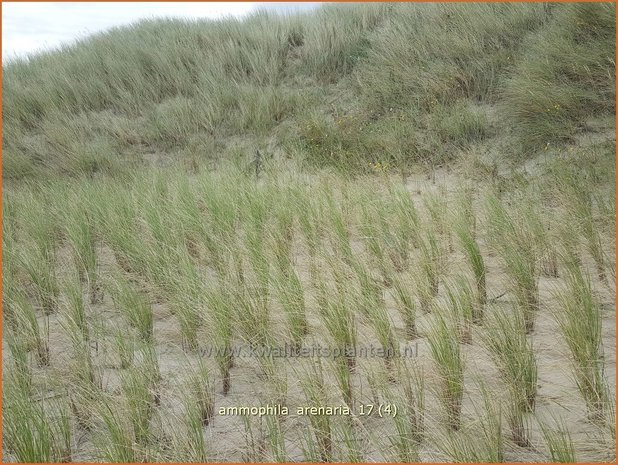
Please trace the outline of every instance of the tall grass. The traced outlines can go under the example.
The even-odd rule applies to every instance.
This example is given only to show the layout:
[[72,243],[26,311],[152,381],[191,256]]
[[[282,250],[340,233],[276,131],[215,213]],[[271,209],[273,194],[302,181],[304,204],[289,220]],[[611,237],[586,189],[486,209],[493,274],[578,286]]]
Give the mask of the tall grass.
[[20,333],[20,338],[25,336],[29,349],[36,349],[36,359],[38,366],[43,367],[50,365],[50,357],[48,327],[48,322],[47,317],[44,321],[44,328],[42,331],[33,306],[25,296],[17,296],[17,300],[15,303],[15,311],[16,325]]
[[478,321],[473,289],[465,278],[460,277],[451,284],[447,284],[446,288],[449,308],[452,318],[456,325],[459,338],[461,343],[472,344],[472,323]]
[[134,367],[123,373],[121,380],[121,385],[128,409],[128,417],[131,424],[132,432],[132,439],[140,449],[147,449],[153,436],[151,424],[152,417],[154,413],[154,405],[155,401],[151,389],[151,381],[146,373],[139,367]]
[[294,221],[295,217],[294,212],[289,206],[289,203],[285,200],[293,195],[289,190],[284,188],[279,191],[280,199],[279,206],[274,213],[274,219],[275,225],[272,232],[271,231],[275,260],[281,273],[288,273],[292,265],[292,248],[294,236]]
[[439,397],[442,403],[446,416],[448,427],[453,430],[458,430],[461,425],[461,408],[464,389],[464,362],[456,332],[449,324],[444,315],[437,313],[434,325],[428,335],[428,341],[432,356],[440,377],[440,388]]
[[411,440],[419,447],[425,438],[426,423],[425,400],[425,375],[423,369],[418,364],[413,362],[412,364],[404,363],[402,371],[404,398],[406,404],[408,427],[406,430],[406,438]]
[[289,462],[288,455],[286,448],[285,434],[284,434],[282,421],[280,417],[274,417],[270,416],[266,418],[266,424],[268,432],[268,438],[272,455],[274,459],[277,463],[282,463]]
[[[574,4],[559,8],[552,8],[545,27],[530,37],[527,46],[504,85],[502,106],[507,117],[517,128],[518,141],[528,152],[548,144],[571,140],[573,131],[595,112],[614,111],[615,91],[614,87],[615,79],[615,6],[598,4]],[[559,81],[555,76],[564,76]]]
[[217,351],[215,353],[216,361],[222,380],[222,391],[224,395],[227,395],[231,387],[231,380],[230,371],[234,364],[234,358],[232,350],[232,343],[234,319],[234,311],[233,307],[234,299],[234,293],[220,289],[216,289],[209,292],[207,299],[210,315],[212,321],[213,335],[212,341]]
[[63,312],[63,320],[61,324],[69,336],[73,347],[74,369],[74,374],[77,386],[82,389],[96,390],[101,387],[101,377],[99,369],[94,363],[91,351],[91,332],[87,317],[81,289],[80,285],[73,283],[69,283],[66,287],[66,307]]
[[[601,305],[612,304],[605,287],[593,292],[596,281],[612,286],[616,203],[611,189],[615,143],[605,141],[614,124],[614,5],[398,4],[394,5],[334,5],[299,16],[252,14],[241,20],[151,20],[99,34],[58,50],[4,64],[3,312],[6,346],[3,414],[5,459],[23,461],[99,460],[112,462],[251,460],[365,461],[390,457],[400,461],[437,460],[498,462],[505,459],[505,427],[518,446],[535,446],[544,439],[553,460],[574,460],[575,431],[615,433],[611,380],[606,379]],[[537,314],[544,332],[546,322],[540,308],[552,309],[568,348],[578,390],[595,424],[531,430],[541,358],[533,331]],[[214,407],[233,405],[260,388],[269,404],[312,406],[396,403],[400,413],[391,420],[365,417],[219,418]],[[266,354],[254,366],[234,359],[234,343],[245,342],[261,352],[281,339],[299,351],[309,345],[309,336],[342,352],[330,363],[298,356],[296,367]],[[483,389],[469,389],[468,380],[492,366],[466,366],[464,355],[477,350],[477,334],[497,369],[496,385],[506,390],[497,402]],[[384,360],[358,360],[351,350],[375,340],[386,355]],[[411,366],[400,361],[402,337],[409,347],[418,343],[420,358]],[[181,374],[172,364],[179,349],[191,361]],[[450,191],[460,167],[469,178],[463,190]],[[492,305],[505,295],[517,303],[511,313]],[[477,212],[476,189],[496,190]],[[515,447],[507,459],[537,457]],[[214,360],[201,360],[204,343],[214,349]],[[534,163],[520,165],[520,152],[535,156]],[[563,284],[554,295],[546,292],[548,282]],[[436,406],[445,411],[445,421],[435,421]],[[421,357],[428,351],[434,364],[425,365]],[[584,459],[595,445],[577,451]],[[107,312],[110,295],[117,312]],[[590,262],[595,277],[585,275]]]
[[397,308],[401,316],[404,323],[406,336],[410,341],[418,337],[416,322],[416,302],[411,291],[412,283],[399,277],[393,279],[393,294],[397,303]]
[[327,293],[326,298],[326,304],[322,311],[321,315],[333,345],[344,355],[348,370],[354,370],[356,366],[356,358],[354,354],[357,344],[358,333],[355,313],[347,300],[346,302],[345,296],[331,296]]
[[[530,220],[523,222],[524,212],[517,212],[518,216],[506,209],[501,200],[493,196],[488,196],[486,204],[487,214],[490,237],[493,246],[499,253],[510,280],[510,286],[516,298],[523,315],[526,331],[531,332],[534,328],[534,322],[539,306],[538,283],[537,256],[533,234],[528,226]],[[527,210],[524,215],[529,218],[537,213],[532,210]]]
[[244,286],[235,290],[236,294],[236,316],[235,320],[239,328],[240,334],[244,341],[252,347],[267,347],[272,341],[272,336],[269,330],[270,316],[270,308],[263,293],[263,288],[257,287]]
[[133,364],[135,352],[135,335],[127,334],[124,328],[120,327],[114,327],[112,336],[114,347],[118,355],[119,367],[121,369],[127,369]]
[[[56,399],[49,401],[38,400],[11,383],[6,383],[3,395],[4,400],[3,407],[4,447],[17,461],[30,463],[39,462],[71,462],[73,454],[69,406],[62,399]],[[49,402],[45,406],[43,402]]]
[[45,314],[50,315],[57,310],[59,287],[56,267],[57,263],[56,248],[56,234],[54,226],[48,223],[52,220],[43,216],[41,212],[32,211],[31,215],[38,215],[39,221],[33,220],[33,224],[28,226],[32,236],[32,245],[21,250],[17,258],[19,264],[27,273],[36,290],[39,302]]
[[371,307],[369,317],[369,321],[383,350],[383,359],[388,378],[390,382],[396,382],[397,378],[397,370],[396,363],[399,357],[399,346],[393,328],[392,322],[388,314],[384,305],[379,304]]
[[140,338],[145,342],[149,342],[153,340],[154,320],[152,308],[146,297],[138,291],[132,283],[125,277],[117,272],[110,287],[112,297],[117,308],[123,315],[131,326],[135,328]]
[[523,447],[529,446],[529,436],[525,414],[534,410],[537,391],[538,370],[533,347],[526,335],[525,320],[517,309],[509,315],[503,312],[496,312],[486,326],[486,330],[482,336],[483,342],[497,366],[509,393],[508,408],[508,420],[510,425],[513,441]]
[[602,328],[600,308],[593,294],[589,278],[576,266],[571,266],[568,270],[566,285],[559,293],[558,298],[562,306],[554,315],[571,353],[574,375],[579,391],[587,406],[591,417],[601,419],[609,401],[609,395],[605,373],[601,332]]
[[277,292],[284,311],[287,317],[289,330],[293,346],[295,350],[299,350],[302,344],[303,337],[308,334],[309,328],[307,319],[304,292],[302,284],[295,270],[290,270],[285,274],[281,274],[276,283]]
[[90,339],[90,331],[85,304],[82,293],[81,287],[74,283],[70,282],[65,286],[66,292],[66,304],[65,317],[67,324],[67,328],[74,342],[80,339],[87,343]]
[[333,429],[335,440],[338,445],[337,458],[350,463],[361,463],[365,460],[365,448],[363,442],[363,433],[354,422],[347,418],[343,418],[338,421],[334,421]]
[[353,260],[353,254],[350,242],[350,232],[345,220],[345,216],[340,207],[336,204],[333,196],[327,197],[330,226],[332,227],[331,244],[336,254],[340,256],[343,261],[347,264],[351,264]]
[[548,448],[550,456],[552,461],[558,463],[573,463],[577,462],[575,449],[569,430],[563,422],[557,422],[556,426],[552,427],[546,424],[540,423],[542,433]]
[[64,213],[64,230],[73,250],[74,260],[81,282],[87,282],[90,296],[90,301],[93,305],[101,300],[100,287],[98,280],[97,234],[95,228],[95,217],[96,213],[89,205],[76,200]]
[[203,426],[209,426],[214,419],[215,409],[214,383],[212,381],[212,376],[200,358],[200,361],[193,371],[189,375],[187,382],[187,389],[193,396],[194,408],[198,411],[200,420]]
[[398,226],[399,234],[400,246],[402,250],[407,252],[407,248],[411,245],[417,248],[420,240],[419,234],[421,226],[419,213],[412,199],[408,190],[399,185],[392,185],[390,188],[394,197],[395,211],[399,222]]
[[182,343],[184,351],[194,351],[198,349],[199,345],[198,333],[204,322],[204,309],[206,305],[206,299],[205,297],[208,293],[205,287],[204,282],[197,268],[188,255],[182,252],[176,261],[177,263],[172,277],[167,279],[173,284],[169,285],[171,293],[171,304],[179,325],[182,336]]
[[102,460],[114,463],[129,462],[135,462],[138,455],[134,443],[133,434],[126,418],[119,410],[118,406],[114,404],[112,399],[108,398],[104,398],[99,401],[96,413],[102,424],[97,438],[95,442],[97,448],[97,452]]
[[[317,407],[323,405],[327,395],[322,366],[319,358],[317,362],[313,361],[308,371],[301,381],[301,386],[308,405]],[[331,425],[331,420],[328,415],[319,415],[311,415],[309,418],[315,443],[317,446],[317,452],[320,460],[324,462],[332,461],[334,448]]]
[[466,223],[461,222],[455,226],[455,230],[465,254],[467,261],[474,274],[477,291],[477,301],[474,307],[474,313],[473,318],[475,323],[479,324],[482,322],[484,309],[487,299],[486,283],[487,279],[486,274],[487,273],[484,259],[482,255],[477,241],[474,236],[474,224]]
[[594,201],[591,189],[585,186],[581,187],[581,176],[573,170],[562,169],[562,170],[554,172],[553,181],[557,188],[557,194],[564,204],[564,206],[574,224],[575,229],[584,240],[588,252],[593,259],[595,263],[598,276],[601,281],[606,282],[606,255],[600,233],[597,219],[595,217]]
[[420,257],[419,271],[417,275],[418,290],[421,298],[421,304],[425,312],[429,312],[429,308],[430,301],[438,295],[440,281],[444,273],[445,258],[443,248],[436,233],[433,229],[427,229],[425,235],[421,240],[420,245],[421,256]]
[[255,144],[274,133],[277,142],[306,153],[313,163],[366,170],[368,162],[380,157],[404,167],[414,161],[434,165],[490,135],[483,105],[500,103],[503,117],[494,121],[502,129],[512,128],[518,140],[509,147],[517,150],[523,143],[527,152],[544,147],[547,142],[564,141],[596,111],[612,115],[614,98],[613,43],[615,9],[609,5],[543,7],[539,5],[329,5],[299,18],[256,13],[241,20],[150,20],[93,36],[64,49],[7,62],[3,87],[6,97],[6,178],[21,179],[50,173],[91,178],[101,175],[124,176],[148,150],[158,148],[193,168],[237,149],[225,143],[239,135]]
[[25,394],[30,394],[32,390],[33,378],[32,368],[29,362],[29,355],[28,357],[29,348],[26,341],[25,341],[11,330],[7,330],[5,334],[7,345],[11,355],[11,362],[10,369],[7,369],[7,385],[10,380],[19,390]]
[[353,264],[353,268],[358,279],[360,291],[356,297],[356,303],[364,318],[369,318],[372,307],[383,305],[383,291],[380,285],[376,280],[367,266],[359,260],[356,260]]
[[438,438],[437,447],[448,457],[455,462],[479,462],[496,463],[504,461],[504,441],[502,435],[502,413],[499,406],[490,398],[490,394],[484,385],[480,385],[480,392],[482,399],[482,409],[478,405],[474,406],[477,428],[471,426],[460,432],[447,434]]
[[482,337],[483,342],[493,358],[513,396],[517,399],[517,404],[522,411],[534,411],[536,395],[538,371],[532,343],[526,336],[524,319],[517,310],[509,313],[503,312],[495,312]]
[[184,416],[185,429],[179,433],[181,446],[180,447],[188,462],[208,462],[209,458],[208,453],[208,448],[204,434],[204,426],[202,421],[201,412],[195,408],[195,399],[189,392],[183,396],[182,400]]

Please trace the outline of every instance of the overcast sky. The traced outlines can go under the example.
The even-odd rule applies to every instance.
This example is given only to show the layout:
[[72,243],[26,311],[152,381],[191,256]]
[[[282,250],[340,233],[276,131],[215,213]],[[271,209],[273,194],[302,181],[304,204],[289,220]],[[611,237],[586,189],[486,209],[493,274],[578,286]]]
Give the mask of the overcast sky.
[[242,16],[261,8],[283,12],[312,9],[318,7],[319,3],[211,2],[198,3],[188,2],[139,3],[135,2],[109,3],[104,2],[2,2],[2,48],[3,60],[15,56],[23,56],[37,51],[50,49],[64,43],[69,43],[76,38],[104,30],[114,26],[128,24],[140,19],[156,17],[209,18],[219,18],[231,15]]

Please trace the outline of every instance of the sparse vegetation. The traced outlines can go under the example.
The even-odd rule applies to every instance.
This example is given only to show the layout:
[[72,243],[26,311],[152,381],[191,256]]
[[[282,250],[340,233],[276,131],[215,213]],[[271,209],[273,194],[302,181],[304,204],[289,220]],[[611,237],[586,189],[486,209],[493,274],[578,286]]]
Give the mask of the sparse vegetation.
[[464,462],[614,460],[615,270],[615,6],[611,4],[403,4],[329,5],[297,15],[251,14],[247,18],[210,21],[148,20],[83,39],[73,46],[3,63],[3,343],[3,457],[12,462],[220,462],[224,461],[313,462],[455,461]]

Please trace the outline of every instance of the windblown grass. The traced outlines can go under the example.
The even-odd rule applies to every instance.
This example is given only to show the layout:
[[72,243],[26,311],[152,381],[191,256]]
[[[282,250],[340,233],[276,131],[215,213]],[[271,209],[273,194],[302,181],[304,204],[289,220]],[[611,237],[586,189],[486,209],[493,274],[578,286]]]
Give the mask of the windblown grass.
[[[86,38],[72,46],[5,63],[3,77],[3,317],[5,340],[3,407],[4,454],[7,461],[207,462],[224,461],[396,461],[612,460],[615,437],[614,381],[606,375],[613,341],[612,288],[615,268],[614,5],[391,4],[387,5],[326,5],[317,11],[287,16],[259,12],[240,20],[150,20]],[[267,405],[289,406],[290,416],[218,415],[218,407]],[[349,406],[352,415],[296,415],[297,406]],[[563,407],[568,408],[569,423],[531,427]],[[338,350],[332,360],[300,354],[318,346]],[[386,354],[382,359],[352,352],[370,345]],[[577,387],[562,381],[570,362]],[[278,357],[267,352],[292,346],[292,356]]]
[[461,425],[461,408],[464,389],[464,362],[456,332],[449,324],[445,316],[439,313],[436,316],[435,324],[428,336],[428,340],[432,356],[440,376],[440,397],[447,419],[446,423],[451,430],[458,430]]
[[555,315],[572,356],[574,376],[580,393],[585,401],[592,418],[603,418],[603,413],[609,404],[609,395],[605,371],[601,340],[601,314],[600,309],[593,295],[589,278],[582,271],[579,267],[573,266],[568,270],[567,284],[559,296],[562,308]]

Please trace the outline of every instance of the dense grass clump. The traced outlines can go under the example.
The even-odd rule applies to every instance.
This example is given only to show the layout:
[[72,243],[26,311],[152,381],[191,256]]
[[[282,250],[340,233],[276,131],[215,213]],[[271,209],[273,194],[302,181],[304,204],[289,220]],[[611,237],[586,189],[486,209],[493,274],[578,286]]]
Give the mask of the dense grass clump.
[[[553,142],[567,141],[594,116],[611,115],[614,110],[614,4],[561,5],[521,4],[417,4],[357,5],[329,5],[299,16],[279,16],[260,11],[243,19],[205,20],[149,20],[96,35],[69,46],[5,63],[3,77],[4,177],[14,179],[38,177],[47,173],[74,176],[118,175],[148,160],[173,160],[192,171],[204,161],[224,157],[253,156],[256,150],[282,146],[320,166],[328,165],[358,171],[387,170],[417,162],[435,166],[486,140],[496,139],[516,154],[522,145],[529,155]],[[514,133],[513,144],[505,139],[504,133]]]
[[520,143],[528,150],[541,146],[558,142],[572,140],[575,133],[585,127],[587,119],[600,113],[615,113],[615,4],[594,4],[572,4],[559,9],[552,4],[546,26],[527,39],[523,55],[516,65],[513,73],[507,80],[503,90],[504,98],[502,105],[506,114],[516,125]]

